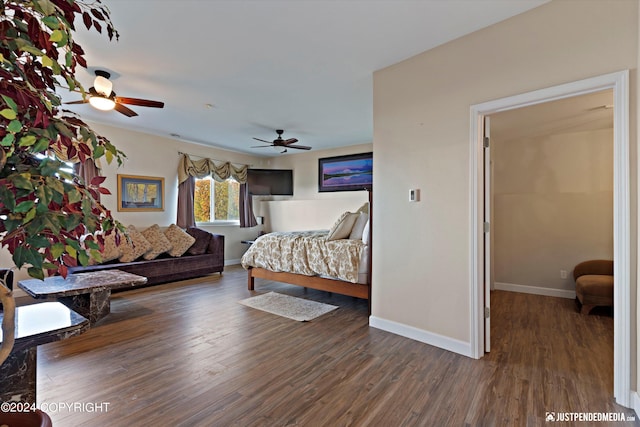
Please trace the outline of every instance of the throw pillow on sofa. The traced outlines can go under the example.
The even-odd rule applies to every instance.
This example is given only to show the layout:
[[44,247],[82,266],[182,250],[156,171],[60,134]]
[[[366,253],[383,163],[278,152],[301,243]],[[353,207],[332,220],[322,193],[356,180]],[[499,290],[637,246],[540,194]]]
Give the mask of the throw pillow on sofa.
[[169,256],[177,257],[182,256],[194,243],[196,239],[180,228],[176,224],[171,224],[164,233],[166,237],[171,243],[173,247],[168,252]]
[[188,234],[195,238],[195,243],[186,251],[191,255],[200,255],[206,253],[212,235],[208,232],[199,228],[195,227],[188,227],[186,231]]
[[125,237],[123,236],[120,241],[123,254],[119,259],[120,262],[131,262],[141,257],[151,249],[151,245],[145,238],[133,225],[129,225],[126,230],[126,232],[129,237],[130,241]]
[[173,245],[171,243],[160,229],[159,224],[155,224],[142,231],[142,234],[145,238],[151,245],[151,250],[142,256],[146,260],[152,260],[158,257],[159,255],[172,249]]
[[[113,230],[109,235],[103,236],[104,240],[104,246],[102,251],[100,251],[101,260],[99,261],[93,258],[89,259],[89,265],[94,265],[114,260],[119,258],[123,255],[122,250],[116,243],[115,238],[116,234]],[[126,239],[122,234],[120,237],[121,240]]]

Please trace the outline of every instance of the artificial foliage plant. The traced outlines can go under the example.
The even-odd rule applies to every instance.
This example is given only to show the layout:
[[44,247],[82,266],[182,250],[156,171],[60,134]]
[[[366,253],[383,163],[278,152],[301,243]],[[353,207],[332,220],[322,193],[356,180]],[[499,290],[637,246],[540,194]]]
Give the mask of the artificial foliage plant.
[[61,99],[57,92],[61,89],[80,92],[85,97],[85,91],[75,75],[77,66],[86,67],[83,48],[72,39],[78,24],[107,34],[110,40],[119,36],[112,24],[108,9],[98,0],[45,0],[17,1],[0,0],[0,247],[7,247],[17,268],[27,267],[29,276],[42,279],[47,274],[67,275],[67,267],[79,264],[86,265],[91,257],[100,259],[99,251],[104,246],[104,234],[122,231],[122,227],[96,198],[99,193],[109,194],[109,190],[100,186],[105,177],[97,177],[87,184],[66,167],[64,160],[71,159],[77,161],[104,158],[109,162],[116,161],[121,164],[125,156],[105,138],[95,133],[75,114],[61,108]]

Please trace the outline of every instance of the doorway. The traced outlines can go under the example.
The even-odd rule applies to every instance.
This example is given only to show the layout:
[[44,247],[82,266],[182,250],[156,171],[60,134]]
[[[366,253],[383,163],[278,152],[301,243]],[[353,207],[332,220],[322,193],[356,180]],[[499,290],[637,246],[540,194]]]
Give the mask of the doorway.
[[630,343],[630,256],[629,153],[628,120],[629,116],[628,87],[628,71],[623,71],[475,105],[471,107],[471,131],[470,138],[471,160],[471,182],[470,189],[472,238],[470,251],[471,337],[472,357],[481,358],[485,350],[485,326],[489,328],[490,308],[488,296],[490,282],[485,281],[485,237],[490,228],[485,219],[485,209],[487,202],[484,195],[485,157],[483,126],[485,117],[495,113],[601,91],[609,89],[613,90],[614,122],[614,258],[614,305],[616,309],[614,320],[614,396],[619,404],[630,407],[630,356],[631,352]]

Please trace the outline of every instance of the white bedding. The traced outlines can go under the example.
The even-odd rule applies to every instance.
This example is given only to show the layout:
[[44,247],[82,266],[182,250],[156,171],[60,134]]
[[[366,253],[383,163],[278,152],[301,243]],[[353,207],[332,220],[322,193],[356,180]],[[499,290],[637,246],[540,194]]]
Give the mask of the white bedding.
[[367,247],[362,240],[344,239],[327,241],[326,237],[329,233],[326,229],[317,231],[287,232],[275,232],[258,237],[243,256],[241,263],[244,268],[258,267],[277,272],[287,272],[312,276],[328,277],[353,283],[367,283]]

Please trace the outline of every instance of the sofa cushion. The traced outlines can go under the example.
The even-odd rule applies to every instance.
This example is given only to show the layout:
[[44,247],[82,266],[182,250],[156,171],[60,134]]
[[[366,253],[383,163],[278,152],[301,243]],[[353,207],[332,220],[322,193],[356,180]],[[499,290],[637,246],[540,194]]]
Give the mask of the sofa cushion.
[[122,250],[122,255],[119,259],[120,262],[130,262],[139,258],[151,250],[151,245],[140,232],[133,225],[129,225],[126,230],[127,235],[129,236],[129,241],[125,236],[120,239],[120,247]]
[[150,260],[154,259],[159,255],[172,249],[172,244],[166,237],[157,224],[155,224],[142,231],[142,234],[145,238],[151,245],[151,250],[145,254],[144,254],[143,258],[146,260]]
[[190,235],[195,238],[195,242],[187,251],[188,254],[195,255],[200,255],[206,253],[207,251],[212,234],[206,231],[196,227],[188,227],[186,231]]
[[[117,245],[115,240],[116,234],[113,230],[109,235],[103,236],[104,242],[104,246],[100,254],[101,259],[99,261],[92,257],[89,261],[89,265],[95,265],[101,263],[108,262],[119,258],[123,255],[122,248]],[[121,240],[125,239],[124,235],[119,237]]]
[[176,224],[171,224],[164,233],[167,238],[172,244],[172,249],[167,252],[170,256],[177,257],[181,256],[195,243],[196,239],[180,228]]

